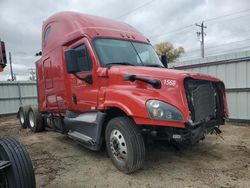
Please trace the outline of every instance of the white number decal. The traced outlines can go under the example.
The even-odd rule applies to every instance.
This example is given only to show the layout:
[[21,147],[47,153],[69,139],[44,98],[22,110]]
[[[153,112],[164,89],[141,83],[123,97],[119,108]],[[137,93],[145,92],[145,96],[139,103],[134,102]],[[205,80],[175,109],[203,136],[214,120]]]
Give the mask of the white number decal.
[[164,85],[171,86],[175,86],[176,84],[176,80],[173,80],[168,79],[164,80]]

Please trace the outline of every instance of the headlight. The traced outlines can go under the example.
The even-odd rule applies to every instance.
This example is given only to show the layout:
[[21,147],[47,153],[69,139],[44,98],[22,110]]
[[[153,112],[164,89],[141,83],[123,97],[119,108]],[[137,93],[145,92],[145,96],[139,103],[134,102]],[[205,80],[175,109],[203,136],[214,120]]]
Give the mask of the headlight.
[[161,120],[177,121],[182,122],[184,121],[184,119],[180,111],[175,107],[169,104],[162,102],[158,100],[148,100],[146,104],[149,114],[152,119]]

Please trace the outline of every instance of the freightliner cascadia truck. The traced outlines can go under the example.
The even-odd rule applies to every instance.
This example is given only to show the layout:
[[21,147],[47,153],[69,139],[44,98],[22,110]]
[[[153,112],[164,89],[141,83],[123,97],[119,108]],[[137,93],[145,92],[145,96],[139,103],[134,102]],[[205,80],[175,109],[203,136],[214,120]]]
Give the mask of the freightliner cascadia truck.
[[166,68],[166,58],[162,57],[162,63],[147,38],[130,25],[109,19],[73,12],[61,12],[50,17],[43,23],[42,34],[42,47],[41,58],[36,62],[37,78],[38,106],[21,106],[17,115],[23,128],[29,127],[34,132],[50,129],[64,134],[90,149],[98,151],[104,143],[113,164],[120,170],[126,173],[130,173],[142,167],[145,159],[145,141],[149,139],[173,141],[177,143],[195,144],[209,133],[220,133],[219,126],[223,124],[228,113],[224,86],[223,82],[214,77]]

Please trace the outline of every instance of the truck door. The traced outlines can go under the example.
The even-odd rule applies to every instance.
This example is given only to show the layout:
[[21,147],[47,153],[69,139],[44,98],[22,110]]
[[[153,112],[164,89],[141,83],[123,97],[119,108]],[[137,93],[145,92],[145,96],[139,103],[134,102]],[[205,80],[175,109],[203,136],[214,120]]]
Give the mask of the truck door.
[[[80,56],[75,63],[78,63],[79,71],[74,75],[70,74],[71,96],[72,107],[74,111],[82,112],[91,111],[95,111],[97,107],[97,103],[98,87],[97,78],[95,72],[96,68],[94,62],[90,55],[94,53],[91,49],[90,45],[87,40],[88,39],[83,39],[79,42],[78,42],[70,47],[70,49],[73,49],[77,51],[77,53],[82,54]],[[80,79],[87,77],[88,75],[91,80],[92,78],[92,83],[82,80]]]
[[53,86],[53,76],[51,60],[50,58],[45,58],[47,59],[43,60],[43,68],[44,76],[45,90],[46,102],[48,110],[51,110],[57,105],[55,92]]

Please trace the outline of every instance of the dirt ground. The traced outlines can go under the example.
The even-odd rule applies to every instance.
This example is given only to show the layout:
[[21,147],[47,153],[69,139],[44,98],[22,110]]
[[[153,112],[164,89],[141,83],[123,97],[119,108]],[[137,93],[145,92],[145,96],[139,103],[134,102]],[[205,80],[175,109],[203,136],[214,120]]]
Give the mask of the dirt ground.
[[153,144],[147,145],[147,149],[146,162],[144,168],[130,175],[127,175],[120,172],[113,166],[105,151],[97,152],[90,151],[84,148],[65,136],[58,133],[47,131],[34,134],[28,129],[21,129],[18,120],[13,116],[0,118],[0,137],[10,136],[19,139],[26,147],[29,152],[32,159],[36,175],[37,187],[57,188],[98,187],[144,187],[148,188],[153,187],[250,187],[250,126],[237,126],[229,124],[222,127],[224,140],[217,136],[209,134],[205,140],[194,146],[177,150],[168,145],[159,144]]

